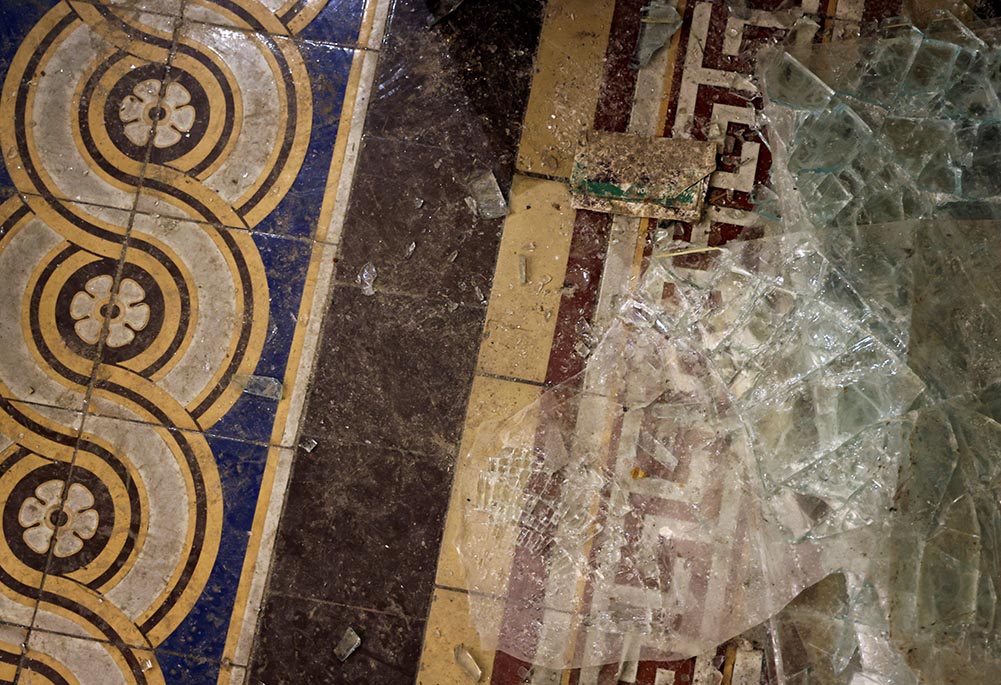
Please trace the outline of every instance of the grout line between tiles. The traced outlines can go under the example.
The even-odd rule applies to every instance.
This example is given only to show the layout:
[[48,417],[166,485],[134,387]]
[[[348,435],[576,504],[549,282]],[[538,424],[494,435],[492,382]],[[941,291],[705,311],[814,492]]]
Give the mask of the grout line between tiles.
[[[139,418],[113,415],[101,412],[91,407],[86,415],[90,417],[126,423],[153,428],[220,439],[242,444],[268,448],[285,449],[299,449],[298,441],[285,443],[279,442],[256,440],[214,432],[210,429],[197,430],[168,426]],[[423,451],[410,449],[393,444],[352,440],[342,441],[332,437],[326,443],[342,447],[350,447],[354,446],[387,449],[416,456],[433,456]],[[83,417],[83,410],[74,410],[49,404],[18,399],[2,398],[20,404],[33,407],[52,409],[63,412],[79,414]],[[499,379],[535,385],[535,383],[511,378],[495,377]],[[304,436],[311,437],[306,432]],[[457,442],[453,447],[458,448]]]
[[568,185],[570,180],[568,177],[554,175],[518,169],[516,168],[515,173],[533,179],[556,182],[564,185]]
[[293,41],[299,43],[315,44],[335,47],[340,49],[370,53],[378,53],[381,48],[368,46],[358,43],[348,43],[337,41],[330,41],[307,38],[300,38],[296,32],[284,33],[278,33],[233,25],[201,19],[193,19],[185,16],[182,20],[186,25],[198,25],[218,28],[244,34],[266,35],[275,38]]
[[[485,312],[488,304],[482,303],[456,302],[446,297],[423,294],[402,290],[375,287],[375,294],[423,301],[433,305],[454,305],[471,310],[481,310]],[[347,288],[360,291],[361,287],[354,279],[350,280],[339,278],[335,275],[332,285],[337,288]]]
[[401,613],[397,613],[364,606],[305,596],[292,593],[278,592],[273,592],[271,596],[308,602],[324,606],[328,606],[351,609],[376,614],[388,616],[401,619],[408,622],[421,622],[426,621],[426,617],[422,618]]
[[[91,405],[86,413],[87,416],[154,428],[219,438],[250,445],[266,447],[288,448],[294,446],[230,436],[223,433],[216,433],[209,430],[195,430],[173,426],[169,426],[140,418],[136,418],[128,416],[119,416],[102,412]],[[15,403],[33,407],[53,409],[59,411],[83,415],[85,410],[70,409],[46,403],[13,398],[2,398]]]
[[[490,593],[453,586],[435,583],[434,588],[485,599],[494,600],[501,602],[507,601],[508,596]],[[573,614],[570,610],[547,606],[543,607],[548,611],[560,614],[569,615]]]
[[[101,364],[106,340],[110,327],[110,317],[103,317],[102,327],[84,399],[69,466],[58,502],[61,510],[65,505],[69,488],[74,482],[76,462],[86,426],[98,370]],[[133,198],[132,207],[129,213],[125,231],[109,297],[109,303],[117,301],[121,278],[127,254],[129,239],[134,223],[142,189],[153,146],[155,132],[158,122],[154,121],[151,127]],[[52,569],[56,545],[50,542],[45,563],[26,639],[26,645],[30,645],[31,635],[36,629],[36,624],[41,602],[46,592],[46,587]],[[171,46],[164,65],[165,77],[160,87],[158,98],[163,98],[167,79],[176,50],[181,21],[177,19],[174,23]],[[69,522],[58,523],[54,523],[51,541],[57,539],[60,529]],[[182,0],[182,9],[187,0]]]
[[330,41],[319,39],[299,37],[300,31],[288,29],[286,33],[255,29],[206,19],[193,18],[186,14],[188,1],[183,2],[183,7],[175,12],[164,10],[147,8],[138,3],[134,4],[120,4],[109,2],[105,0],[72,0],[79,3],[99,7],[103,7],[123,13],[138,15],[146,14],[166,18],[176,19],[182,24],[195,24],[215,27],[241,33],[252,33],[301,42],[328,45],[347,50],[354,50],[368,52],[378,52],[381,48],[381,43],[374,46],[365,43],[360,34],[357,42]]
[[477,369],[476,375],[487,378],[532,386],[545,389],[551,387],[543,381],[538,381],[517,377],[491,373]]
[[[36,633],[58,636],[87,642],[126,648],[132,650],[171,656],[205,664],[213,664],[230,665],[241,668],[246,668],[246,664],[240,664],[228,662],[224,659],[216,659],[199,655],[193,653],[155,647],[145,644],[133,644],[126,642],[121,642],[47,628],[40,628],[36,627],[31,630]],[[0,623],[0,625],[8,625],[19,628],[26,628],[18,625]]]
[[[459,156],[463,155],[480,163],[483,168],[492,168],[489,164],[483,161],[482,156],[474,152],[461,148],[459,148],[415,140],[406,139],[394,136],[380,135],[368,133],[363,133],[362,138],[364,142],[370,141],[386,143],[393,143],[444,152]],[[360,176],[364,176],[369,174],[361,173]]]
[[[134,212],[137,217],[159,218],[174,221],[191,223],[200,226],[210,227],[217,230],[234,231],[275,238],[309,244],[339,246],[339,241],[319,239],[313,236],[287,234],[265,231],[245,226],[231,226],[226,224],[155,212],[137,206],[132,209],[128,209],[118,206],[82,199],[74,199],[52,196],[52,199],[76,206],[99,208],[123,214]],[[18,192],[17,195],[27,204],[27,198],[35,198],[41,201],[46,201],[45,196],[37,193]]]

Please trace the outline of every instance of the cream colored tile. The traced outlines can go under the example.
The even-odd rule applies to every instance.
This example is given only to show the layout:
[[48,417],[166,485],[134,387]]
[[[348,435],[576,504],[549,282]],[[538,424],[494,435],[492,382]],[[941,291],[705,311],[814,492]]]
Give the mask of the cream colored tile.
[[[462,533],[462,508],[465,498],[464,494],[474,482],[489,455],[478,449],[477,440],[481,430],[489,430],[492,422],[503,420],[538,399],[543,389],[537,386],[485,377],[477,376],[474,380],[470,396],[463,439],[439,556],[436,584],[468,590],[466,573],[456,547]],[[510,558],[500,555],[494,560],[498,567],[482,574],[494,580],[488,587],[476,587],[480,591],[503,596],[509,571]],[[513,550],[513,540],[497,540],[496,549]],[[516,535],[518,530],[512,529],[511,536]]]
[[[513,182],[510,201],[511,211],[504,226],[479,359],[479,370],[485,373],[539,382],[544,381],[557,317],[572,235],[575,212],[570,206],[568,187],[560,183],[517,175]],[[521,282],[522,264],[525,270],[525,283]]]
[[[10,655],[15,655],[21,653],[21,645],[26,642],[28,633],[26,628],[4,624],[0,624],[0,650]],[[12,662],[0,659],[0,682],[8,682],[12,683],[17,681],[17,659]]]
[[[127,655],[140,664],[146,674],[147,682],[164,682],[164,677],[155,654],[152,650],[138,647],[123,647],[93,639],[85,639],[42,631],[34,628],[28,639],[28,656],[47,666],[46,672],[55,671],[61,678],[56,682],[72,682],[81,685],[124,685],[136,682],[131,673],[122,669]],[[21,673],[20,685],[50,685],[54,681],[40,672],[33,672],[30,668]]]
[[[447,683],[468,683],[473,681],[456,662],[454,654],[456,645],[463,645],[470,653],[482,671],[481,684],[491,680],[494,652],[481,646],[480,638],[470,619],[469,594],[440,588],[435,590],[428,622],[417,681],[417,685],[443,685]],[[486,612],[492,615],[500,615],[500,606],[497,602],[497,610]],[[479,597],[476,602],[486,601]]]
[[552,0],[548,5],[541,35],[535,74],[527,107],[517,166],[519,170],[563,177],[569,177],[578,141],[592,126],[602,80],[604,60],[615,3],[590,0]]

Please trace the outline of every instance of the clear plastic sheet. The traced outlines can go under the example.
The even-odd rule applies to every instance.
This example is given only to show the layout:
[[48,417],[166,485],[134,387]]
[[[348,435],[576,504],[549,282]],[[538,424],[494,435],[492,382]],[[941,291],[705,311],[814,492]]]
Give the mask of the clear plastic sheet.
[[1001,112],[995,27],[969,28],[942,14],[923,33],[903,21],[889,22],[876,37],[830,44],[793,43],[760,53],[763,117],[773,158],[770,194],[759,197],[759,210],[777,223],[779,235],[694,252],[685,244],[656,251],[643,277],[604,332],[580,376],[551,389],[511,419],[480,430],[458,488],[465,502],[459,548],[468,574],[473,619],[487,645],[551,669],[619,662],[626,658],[669,659],[698,655],[761,623],[767,626],[775,672],[781,683],[993,683],[1001,672],[1001,631],[995,616],[1001,572],[1001,354],[998,195],[1001,190]]

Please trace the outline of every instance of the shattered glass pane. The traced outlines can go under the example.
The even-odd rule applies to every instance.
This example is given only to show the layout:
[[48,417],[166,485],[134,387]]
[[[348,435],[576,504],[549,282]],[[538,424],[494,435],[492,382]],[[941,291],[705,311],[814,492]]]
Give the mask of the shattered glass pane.
[[[901,337],[902,312],[892,326],[862,299],[808,234],[792,234],[743,244],[733,250],[655,259],[640,287],[593,352],[583,376],[551,391],[511,420],[491,431],[476,451],[491,457],[468,494],[461,551],[473,589],[487,593],[516,555],[505,616],[489,616],[492,603],[476,609],[482,625],[501,627],[485,636],[504,651],[527,657],[540,617],[552,611],[567,614],[566,630],[584,632],[583,663],[618,659],[623,641],[639,637],[666,658],[699,654],[779,610],[802,590],[842,565],[818,541],[838,535],[838,551],[853,550],[852,533],[886,519],[896,485],[896,467],[907,450],[908,408],[924,387],[896,352],[863,324],[873,322]],[[546,635],[530,660],[553,667],[564,667],[568,633],[546,620]],[[864,270],[893,279],[909,277],[908,269],[864,264]],[[547,582],[537,588],[526,560],[545,565]],[[869,283],[871,289],[896,295],[901,285]],[[589,600],[582,603],[579,587],[586,587]],[[888,299],[885,311],[900,304]]]
[[996,682],[1001,669],[1001,627],[996,618],[1001,569],[1001,332],[1001,201],[1001,52],[998,25],[967,26],[942,13],[923,32],[901,19],[885,22],[875,36],[831,43],[796,41],[759,51],[758,78],[764,97],[761,119],[773,160],[769,188],[755,190],[758,215],[778,221],[770,237],[701,249],[659,241],[644,273],[589,353],[585,370],[507,420],[481,431],[471,453],[459,550],[467,569],[473,617],[485,643],[532,663],[554,669],[614,662],[639,643],[644,659],[667,660],[709,653],[720,643],[762,623],[770,635],[772,664],[780,682],[892,685]]

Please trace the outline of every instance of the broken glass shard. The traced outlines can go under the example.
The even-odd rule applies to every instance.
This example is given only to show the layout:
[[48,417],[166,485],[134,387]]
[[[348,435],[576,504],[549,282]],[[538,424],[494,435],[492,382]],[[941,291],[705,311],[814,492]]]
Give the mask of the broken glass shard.
[[277,379],[265,376],[249,375],[244,377],[243,382],[243,388],[245,393],[275,400],[281,399],[283,392],[283,384]]
[[345,631],[334,650],[335,656],[342,662],[346,661],[358,648],[361,644],[361,638],[352,627],[348,627]]
[[[619,310],[597,330],[577,331],[585,370],[510,418],[480,429],[460,467],[463,508],[458,547],[469,581],[472,617],[486,645],[550,669],[623,662],[637,647],[651,661],[714,654],[717,645],[755,626],[769,633],[771,663],[781,682],[899,685],[994,682],[1001,671],[1001,625],[996,618],[1001,566],[1001,315],[1001,177],[1000,30],[993,24],[969,26],[941,14],[923,31],[896,17],[867,37],[828,43],[799,40],[759,50],[758,74],[764,97],[761,119],[772,155],[769,189],[755,189],[756,212],[770,220],[768,237],[709,248],[658,238],[640,280],[618,296]],[[578,206],[650,201],[655,182],[638,187],[604,160],[600,144],[579,157],[572,181]],[[739,672],[757,673],[754,650],[744,650]],[[712,663],[703,659],[703,678],[714,678]]]
[[496,178],[492,172],[486,171],[472,178],[469,184],[469,189],[472,197],[467,199],[473,201],[469,205],[481,218],[490,219],[500,218],[508,214],[508,206]]
[[361,287],[362,294],[368,296],[374,296],[375,292],[374,283],[378,275],[376,266],[370,262],[364,264],[360,272],[356,277],[356,281]]

